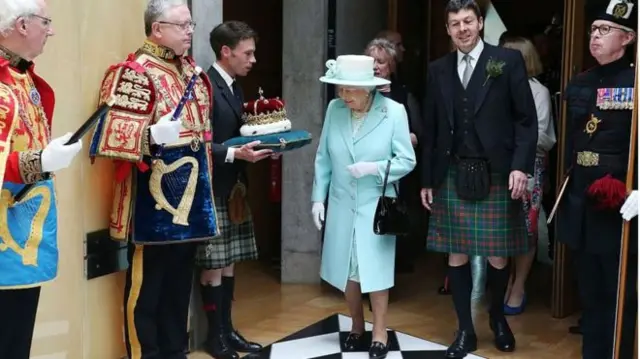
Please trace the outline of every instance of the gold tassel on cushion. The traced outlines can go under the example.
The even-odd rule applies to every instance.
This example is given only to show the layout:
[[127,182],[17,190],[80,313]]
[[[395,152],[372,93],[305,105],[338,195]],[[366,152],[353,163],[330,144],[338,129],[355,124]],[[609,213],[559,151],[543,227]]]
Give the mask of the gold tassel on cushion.
[[247,191],[246,187],[242,182],[237,182],[233,188],[230,195],[228,204],[229,218],[232,223],[237,225],[246,222],[248,218],[248,213],[249,209],[247,205],[246,199]]

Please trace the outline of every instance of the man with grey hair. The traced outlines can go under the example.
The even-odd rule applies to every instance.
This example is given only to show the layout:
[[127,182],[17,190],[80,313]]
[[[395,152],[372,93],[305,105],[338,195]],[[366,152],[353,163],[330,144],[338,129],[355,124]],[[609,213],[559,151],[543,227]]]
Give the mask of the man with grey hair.
[[126,348],[130,359],[152,358],[185,359],[188,345],[188,317],[196,243],[216,238],[219,233],[212,189],[210,111],[212,91],[210,82],[187,54],[195,25],[185,0],[150,0],[144,15],[146,41],[123,62],[110,67],[106,72],[100,91],[100,103],[115,95],[117,102],[97,126],[92,142],[90,156],[112,159],[116,166],[114,199],[111,216],[110,235],[114,240],[128,241],[130,266],[127,271],[124,302]]
[[[638,4],[624,0],[610,0],[591,20],[589,31],[589,50],[598,65],[575,76],[564,91],[564,99],[567,104],[567,119],[565,135],[564,161],[566,177],[560,195],[557,216],[558,241],[564,244],[571,250],[575,263],[582,314],[580,329],[583,335],[582,359],[609,358],[632,358],[633,354],[637,313],[637,262],[638,244],[637,219],[625,218],[633,221],[630,227],[630,241],[627,253],[622,252],[622,219],[619,213],[627,196],[625,182],[629,170],[628,163],[636,164],[637,153],[630,153],[630,139],[638,134],[632,130],[636,69],[630,55],[635,53],[633,46],[637,38]],[[619,298],[621,259],[625,255],[627,259],[625,297]],[[619,355],[613,356],[616,326],[621,327]],[[621,323],[616,323],[616,313],[619,309],[618,300],[625,302]],[[631,170],[637,174],[637,166]]]
[[[42,53],[48,37],[54,35],[45,0],[0,0],[0,219],[0,307],[4,310],[0,322],[0,358],[29,359],[41,285],[57,278],[58,268],[57,224],[57,206],[52,173],[68,167],[81,148],[81,141],[66,146],[71,134],[50,140],[55,99],[53,91],[46,81],[33,72],[33,60]],[[16,198],[26,184],[33,185],[23,198]]]

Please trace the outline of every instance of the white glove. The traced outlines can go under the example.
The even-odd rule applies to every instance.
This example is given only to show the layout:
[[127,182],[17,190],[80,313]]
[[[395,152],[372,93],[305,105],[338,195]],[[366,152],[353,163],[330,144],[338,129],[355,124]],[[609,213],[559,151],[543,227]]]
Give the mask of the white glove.
[[347,169],[354,178],[360,178],[367,175],[374,175],[378,173],[378,167],[376,163],[372,162],[359,162],[354,164],[347,166]]
[[634,190],[627,198],[625,202],[621,208],[620,211],[624,220],[629,221],[638,215],[639,206],[638,203],[638,191]]
[[325,208],[323,203],[318,202],[314,202],[312,208],[312,213],[313,219],[317,229],[320,231],[322,228],[323,223],[325,219]]
[[171,121],[172,116],[173,112],[171,112],[161,118],[156,124],[149,126],[152,139],[155,144],[163,144],[170,145],[178,142],[180,133],[182,127],[181,121],[177,120],[175,121]]
[[53,139],[43,150],[41,154],[41,166],[43,172],[54,172],[68,167],[74,158],[82,148],[82,143],[81,139],[77,142],[69,145],[64,145],[71,138],[72,134],[69,132],[63,136]]

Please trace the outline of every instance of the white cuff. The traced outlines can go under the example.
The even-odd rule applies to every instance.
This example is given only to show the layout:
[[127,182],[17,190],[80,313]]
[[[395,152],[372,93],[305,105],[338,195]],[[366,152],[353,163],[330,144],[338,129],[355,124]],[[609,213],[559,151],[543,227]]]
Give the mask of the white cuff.
[[228,148],[227,154],[225,160],[226,163],[233,163],[235,158],[235,148]]

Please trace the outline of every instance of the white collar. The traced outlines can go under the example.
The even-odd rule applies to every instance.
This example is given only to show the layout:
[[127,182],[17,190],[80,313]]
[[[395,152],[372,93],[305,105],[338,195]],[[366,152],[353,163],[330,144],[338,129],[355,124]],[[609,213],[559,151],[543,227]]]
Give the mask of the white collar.
[[[480,39],[476,45],[468,54],[470,56],[472,61],[478,61],[479,58],[484,48],[484,43],[482,39]],[[458,49],[457,52],[458,64],[460,64],[463,60],[463,59],[466,54],[462,52]]]
[[234,81],[234,78],[229,75],[218,63],[219,62],[214,62],[213,67],[218,71],[225,82],[230,89]]

